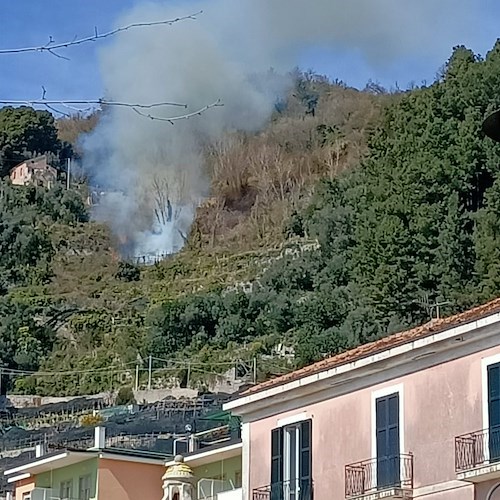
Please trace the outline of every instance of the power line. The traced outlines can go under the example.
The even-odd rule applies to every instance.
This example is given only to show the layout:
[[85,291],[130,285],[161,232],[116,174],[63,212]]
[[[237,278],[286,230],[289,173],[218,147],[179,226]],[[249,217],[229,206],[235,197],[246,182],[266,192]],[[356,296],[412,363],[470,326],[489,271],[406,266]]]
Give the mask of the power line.
[[187,360],[188,361],[183,361],[172,359],[166,359],[154,357],[152,357],[153,360],[165,362],[175,364],[179,364],[184,365],[191,364],[189,365],[194,366],[198,365],[201,366],[205,366],[208,364],[215,366],[226,366],[230,365],[230,366],[234,365],[238,363],[238,361],[218,362],[194,362]]
[[44,371],[46,372],[38,371],[21,370],[15,369],[3,368],[3,372],[18,375],[50,376],[57,375],[71,375],[75,374],[96,373],[103,373],[116,372],[120,370],[125,371],[130,371],[122,367],[136,364],[136,362],[129,362],[123,364],[119,367],[117,366],[116,368],[112,367],[97,368],[90,370],[79,370],[57,371]]
[[73,46],[84,44],[113,36],[119,33],[127,31],[135,28],[156,26],[161,25],[166,25],[170,26],[178,22],[188,20],[195,20],[203,11],[197,13],[169,20],[158,21],[138,23],[134,23],[100,34],[96,27],[93,35],[86,37],[60,43],[55,43],[52,37],[49,37],[48,43],[44,45],[29,47],[24,47],[8,49],[0,49],[0,55],[5,54],[15,54],[33,52],[47,52],[56,57],[64,59],[69,59],[59,54],[55,51]]

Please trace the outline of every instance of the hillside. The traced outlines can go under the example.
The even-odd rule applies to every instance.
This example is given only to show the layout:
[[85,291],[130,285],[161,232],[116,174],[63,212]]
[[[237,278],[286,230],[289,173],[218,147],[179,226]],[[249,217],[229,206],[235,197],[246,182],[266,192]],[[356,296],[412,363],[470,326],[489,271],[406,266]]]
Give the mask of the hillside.
[[[19,189],[3,184],[1,221],[3,294],[1,299],[0,338],[4,376],[2,386],[14,386],[18,392],[49,394],[80,394],[105,390],[127,383],[140,354],[140,369],[145,376],[148,355],[153,355],[158,378],[180,377],[200,386],[235,362],[256,362],[260,379],[428,320],[436,313],[432,305],[441,302],[441,315],[459,311],[500,294],[499,233],[499,147],[483,137],[480,128],[484,115],[500,105],[500,96],[495,93],[500,79],[500,49],[497,45],[484,60],[462,47],[456,49],[435,84],[390,95],[373,85],[363,93],[311,74],[297,75],[293,91],[278,107],[268,126],[257,134],[233,134],[206,148],[206,162],[211,181],[211,197],[199,209],[186,247],[177,255],[149,267],[121,261],[108,228],[88,220],[81,190],[45,192],[39,188]],[[77,135],[78,123],[59,124],[60,138],[71,143]],[[279,343],[295,348],[294,361],[272,354]]]

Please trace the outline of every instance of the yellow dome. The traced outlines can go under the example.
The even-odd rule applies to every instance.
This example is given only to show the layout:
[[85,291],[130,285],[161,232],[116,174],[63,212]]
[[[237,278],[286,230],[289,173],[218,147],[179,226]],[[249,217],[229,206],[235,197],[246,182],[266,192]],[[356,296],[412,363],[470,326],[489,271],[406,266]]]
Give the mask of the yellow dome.
[[177,455],[174,459],[174,463],[172,466],[168,467],[162,479],[169,479],[190,480],[194,477],[192,469],[188,465],[184,463],[184,459],[181,455]]

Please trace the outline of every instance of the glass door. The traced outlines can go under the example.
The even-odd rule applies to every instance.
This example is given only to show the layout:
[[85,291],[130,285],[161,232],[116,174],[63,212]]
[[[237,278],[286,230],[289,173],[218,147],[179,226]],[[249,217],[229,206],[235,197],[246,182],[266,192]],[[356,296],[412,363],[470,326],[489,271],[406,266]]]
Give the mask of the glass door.
[[284,479],[283,486],[284,500],[299,500],[299,483],[300,485],[299,477],[300,437],[300,427],[296,425],[285,427],[284,446]]

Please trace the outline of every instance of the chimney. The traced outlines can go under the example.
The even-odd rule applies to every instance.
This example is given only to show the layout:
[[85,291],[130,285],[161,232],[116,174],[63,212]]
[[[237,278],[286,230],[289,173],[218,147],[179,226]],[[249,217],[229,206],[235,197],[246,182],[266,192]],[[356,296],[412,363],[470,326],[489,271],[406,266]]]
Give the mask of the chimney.
[[103,449],[105,448],[105,444],[106,436],[105,427],[101,426],[96,426],[95,431],[94,448],[99,449]]
[[35,457],[38,458],[39,458],[45,455],[46,450],[45,448],[45,444],[43,443],[39,444],[38,443],[35,447]]

